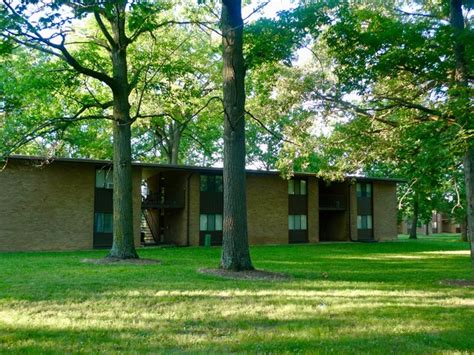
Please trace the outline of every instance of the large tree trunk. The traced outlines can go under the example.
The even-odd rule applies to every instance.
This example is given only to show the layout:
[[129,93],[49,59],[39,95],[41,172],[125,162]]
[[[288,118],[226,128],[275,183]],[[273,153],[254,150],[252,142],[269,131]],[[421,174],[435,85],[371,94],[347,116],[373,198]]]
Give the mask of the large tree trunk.
[[[109,256],[123,259],[138,258],[134,243],[133,218],[132,172],[131,143],[131,120],[130,115],[129,92],[128,73],[126,53],[128,43],[125,34],[125,16],[118,15],[117,21],[112,24],[112,29],[117,45],[112,51],[113,77],[116,85],[112,88],[114,101],[113,112],[114,121],[113,124],[113,138],[114,152],[113,175],[114,183],[113,200],[113,243]],[[116,10],[125,13],[125,4],[122,4],[122,8]]]
[[415,197],[414,204],[412,220],[412,224],[411,226],[409,239],[417,239],[417,228],[419,212],[419,208],[418,197]]
[[169,149],[170,153],[169,158],[169,163],[173,165],[177,165],[179,162],[179,151],[181,140],[181,130],[179,124],[175,123],[177,124],[173,124],[173,128],[171,140]]
[[253,269],[250,257],[248,242],[246,196],[245,151],[245,89],[244,85],[245,71],[243,52],[243,23],[241,11],[241,0],[222,0],[221,24],[223,49],[223,89],[224,111],[224,167],[223,171],[224,195],[223,247],[222,249],[221,268],[238,271]]
[[131,127],[130,123],[122,123],[119,121],[114,121],[113,139],[114,147],[114,158],[113,171],[114,185],[113,196],[114,200],[113,209],[113,244],[108,256],[123,259],[138,258],[134,243],[133,216],[132,174],[130,137],[131,139]]
[[467,242],[469,240],[467,234],[467,214],[466,216],[463,220],[461,224],[461,240],[465,242]]
[[468,150],[465,154],[464,159],[464,173],[466,190],[467,210],[467,238],[470,242],[471,250],[471,258],[473,265],[474,270],[474,145],[471,145]]
[[[460,125],[465,127],[465,129],[473,129],[474,125],[470,111],[470,98],[468,83],[468,73],[467,62],[465,56],[465,45],[462,38],[464,27],[464,19],[462,11],[462,0],[450,0],[450,23],[453,30],[454,38],[454,51],[456,62],[455,74],[454,91],[452,95],[455,100],[455,105],[463,105],[459,111],[465,113],[459,115],[458,120]],[[468,142],[463,161],[464,165],[464,172],[467,207],[467,235],[471,245],[471,258],[474,271],[474,173],[474,143]],[[465,111],[462,108],[465,104]]]

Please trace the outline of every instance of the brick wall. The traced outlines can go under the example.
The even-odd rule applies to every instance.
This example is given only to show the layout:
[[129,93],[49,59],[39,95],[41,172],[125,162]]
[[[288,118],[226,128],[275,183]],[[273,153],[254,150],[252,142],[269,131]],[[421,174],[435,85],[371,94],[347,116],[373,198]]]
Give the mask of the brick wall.
[[319,180],[313,176],[308,179],[308,187],[307,191],[308,203],[308,239],[309,243],[315,243],[319,242]]
[[247,180],[248,227],[249,239],[249,244],[288,244],[288,182],[280,177],[275,175],[268,176],[258,175],[248,175]]
[[349,228],[350,238],[353,240],[357,240],[357,205],[356,184],[354,183],[350,183],[349,186],[349,215],[350,213],[349,220]]
[[140,168],[134,167],[133,170],[132,182],[133,186],[132,185],[133,203],[133,214],[134,234],[135,246],[141,246],[141,219],[142,215],[141,206],[141,192],[142,172]]
[[93,240],[95,169],[94,165],[62,163],[55,163],[41,167],[35,167],[33,162],[21,162],[11,160],[4,171],[0,173],[0,251],[57,250],[91,249]]
[[190,187],[189,201],[186,203],[189,207],[189,239],[190,245],[195,246],[199,246],[200,217],[200,178],[199,174],[193,174],[190,178]]
[[397,238],[397,207],[396,184],[388,182],[373,182],[373,220],[374,236],[375,240],[382,241],[393,240]]
[[[93,249],[95,177],[95,165],[91,164],[54,162],[40,167],[34,161],[20,161],[10,160],[5,170],[0,173],[0,251],[76,250]],[[133,210],[134,240],[136,245],[140,246],[141,188],[141,169],[135,168],[133,172]]]

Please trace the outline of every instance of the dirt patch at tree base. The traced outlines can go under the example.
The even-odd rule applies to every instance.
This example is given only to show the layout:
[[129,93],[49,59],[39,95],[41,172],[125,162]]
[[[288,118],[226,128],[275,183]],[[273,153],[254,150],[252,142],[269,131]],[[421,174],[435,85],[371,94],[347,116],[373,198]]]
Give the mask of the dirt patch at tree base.
[[124,265],[122,264],[131,265],[144,265],[157,264],[161,264],[161,261],[156,259],[140,259],[142,258],[134,259],[125,259],[106,257],[107,258],[93,259],[89,258],[83,259],[80,261],[83,263],[88,263],[100,265],[106,265],[110,264],[117,265]]
[[287,281],[291,279],[290,276],[283,273],[265,271],[263,270],[231,271],[233,270],[217,269],[206,269],[205,268],[196,270],[200,273],[204,274],[223,277],[223,278],[243,280],[248,280],[271,281]]
[[444,280],[440,282],[441,284],[450,286],[463,287],[474,287],[474,280],[458,279],[447,279],[449,280]]

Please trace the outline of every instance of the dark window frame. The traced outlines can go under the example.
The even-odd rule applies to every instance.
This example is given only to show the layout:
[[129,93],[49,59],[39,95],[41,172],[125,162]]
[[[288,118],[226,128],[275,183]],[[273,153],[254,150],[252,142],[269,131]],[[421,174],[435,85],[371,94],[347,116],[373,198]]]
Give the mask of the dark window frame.
[[[308,193],[308,182],[306,179],[298,178],[293,178],[289,180],[288,181],[288,194],[291,195],[302,196],[306,196]],[[293,192],[290,192],[290,185],[293,184]],[[302,193],[302,185],[304,185],[304,193]]]
[[[223,228],[223,215],[221,214],[205,214],[201,213],[200,216],[200,220],[199,231],[202,232],[221,232]],[[203,216],[205,216],[206,220],[206,227],[204,230],[201,223]],[[220,221],[221,221],[219,230],[218,228],[217,230],[217,216],[220,216]],[[211,224],[212,228],[209,228]],[[209,222],[212,221],[211,223]]]
[[[288,230],[291,231],[304,231],[308,230],[308,218],[306,214],[289,214],[288,217]],[[306,217],[304,219],[305,228],[302,228],[302,217]],[[290,219],[293,219],[293,228],[290,228]]]
[[200,177],[200,192],[223,192],[223,176],[221,175],[201,174]]

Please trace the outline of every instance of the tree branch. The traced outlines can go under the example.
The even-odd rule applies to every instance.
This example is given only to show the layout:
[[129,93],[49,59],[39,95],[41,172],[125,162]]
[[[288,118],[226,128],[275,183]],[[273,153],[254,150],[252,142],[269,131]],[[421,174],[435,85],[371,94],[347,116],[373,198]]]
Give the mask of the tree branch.
[[260,125],[263,129],[276,138],[284,142],[300,147],[302,147],[302,145],[293,141],[287,139],[282,135],[278,133],[275,132],[269,128],[260,120],[251,113],[245,109],[245,113],[248,115]]
[[101,31],[107,40],[111,47],[112,49],[117,48],[117,44],[107,29],[103,21],[102,20],[100,13],[96,11],[94,11],[94,16],[97,23]]

